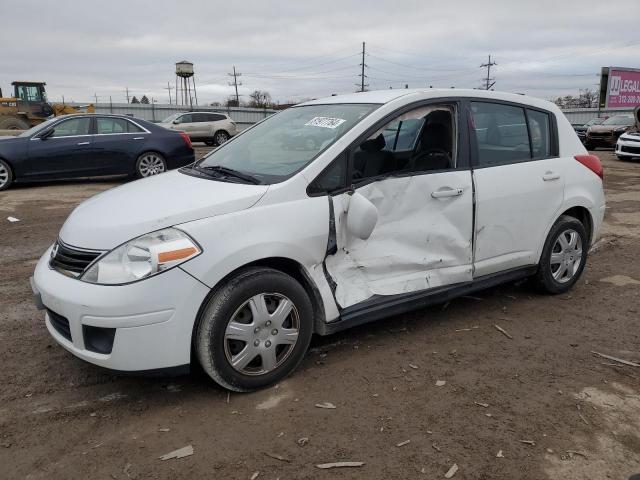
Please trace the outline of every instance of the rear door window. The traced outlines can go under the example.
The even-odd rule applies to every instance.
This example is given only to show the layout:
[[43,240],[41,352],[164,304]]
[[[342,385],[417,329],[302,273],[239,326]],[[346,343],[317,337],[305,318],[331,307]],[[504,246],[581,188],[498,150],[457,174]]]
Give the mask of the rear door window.
[[119,134],[128,133],[128,128],[127,124],[130,123],[125,120],[118,118],[98,117],[96,126],[97,134],[103,135],[108,134]]
[[491,166],[531,160],[531,150],[524,108],[508,105],[493,103],[471,102],[471,111],[478,148],[478,156],[479,166]]

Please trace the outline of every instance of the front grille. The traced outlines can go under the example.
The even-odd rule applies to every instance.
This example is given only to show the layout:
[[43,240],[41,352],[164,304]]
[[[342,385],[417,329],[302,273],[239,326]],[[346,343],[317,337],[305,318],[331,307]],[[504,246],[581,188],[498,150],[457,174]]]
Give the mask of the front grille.
[[69,322],[66,318],[48,309],[47,311],[50,322],[54,329],[65,338],[70,341],[72,340]]
[[54,269],[68,276],[79,277],[84,271],[102,252],[98,251],[84,250],[78,249],[74,247],[70,247],[59,241],[55,244],[50,261],[50,266]]
[[640,154],[640,147],[630,146],[623,146],[625,145],[621,146],[621,151],[623,152],[635,154]]
[[606,137],[610,137],[613,135],[612,132],[589,132],[589,136],[592,137],[602,138]]

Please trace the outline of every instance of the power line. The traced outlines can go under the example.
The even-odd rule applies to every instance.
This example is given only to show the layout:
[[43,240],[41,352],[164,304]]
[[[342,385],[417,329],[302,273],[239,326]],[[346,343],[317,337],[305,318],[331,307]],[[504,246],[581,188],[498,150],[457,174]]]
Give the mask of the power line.
[[229,85],[235,87],[236,105],[238,107],[240,106],[239,101],[238,85],[242,85],[242,82],[238,82],[238,77],[242,75],[242,73],[236,72],[236,69],[234,64],[233,69],[233,73],[227,73],[228,76],[233,76],[233,82],[228,82]]
[[487,68],[487,74],[485,82],[485,90],[490,90],[495,84],[495,79],[490,77],[490,73],[491,67],[497,65],[497,63],[491,61],[491,55],[489,55],[488,58],[488,63],[484,64],[486,63],[481,64],[480,68]]
[[[366,87],[370,86],[364,82],[366,77],[365,73],[365,69],[367,66],[365,62],[366,50],[366,43],[362,41],[362,60],[360,64],[361,68],[361,72],[359,75],[361,80],[360,83],[360,92],[364,92]],[[355,85],[358,86],[358,84]]]

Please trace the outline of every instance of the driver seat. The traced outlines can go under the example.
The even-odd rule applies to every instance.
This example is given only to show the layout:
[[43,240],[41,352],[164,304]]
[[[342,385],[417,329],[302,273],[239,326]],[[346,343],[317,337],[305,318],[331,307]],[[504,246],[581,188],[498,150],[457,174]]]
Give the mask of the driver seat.
[[441,123],[430,123],[425,125],[421,133],[418,152],[416,154],[413,168],[417,171],[440,170],[447,169],[452,167],[451,163],[452,141],[450,129]]

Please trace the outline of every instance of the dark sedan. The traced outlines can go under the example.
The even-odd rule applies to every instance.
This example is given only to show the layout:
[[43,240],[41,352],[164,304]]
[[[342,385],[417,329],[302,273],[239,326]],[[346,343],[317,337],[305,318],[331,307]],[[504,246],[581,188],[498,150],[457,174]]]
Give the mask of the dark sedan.
[[578,136],[580,140],[584,143],[586,139],[586,133],[589,127],[593,125],[599,125],[603,123],[608,117],[596,117],[584,124],[574,124],[572,125]]
[[615,148],[617,141],[621,134],[633,126],[635,121],[633,115],[618,115],[607,118],[602,124],[590,126],[587,130],[584,144],[588,150],[592,150],[598,147],[602,147]]
[[186,134],[165,129],[149,122],[124,116],[95,114],[74,114],[49,120],[15,137],[0,137],[0,190],[6,189],[14,182],[120,175],[136,176],[143,178],[192,163],[195,159],[190,139]]

